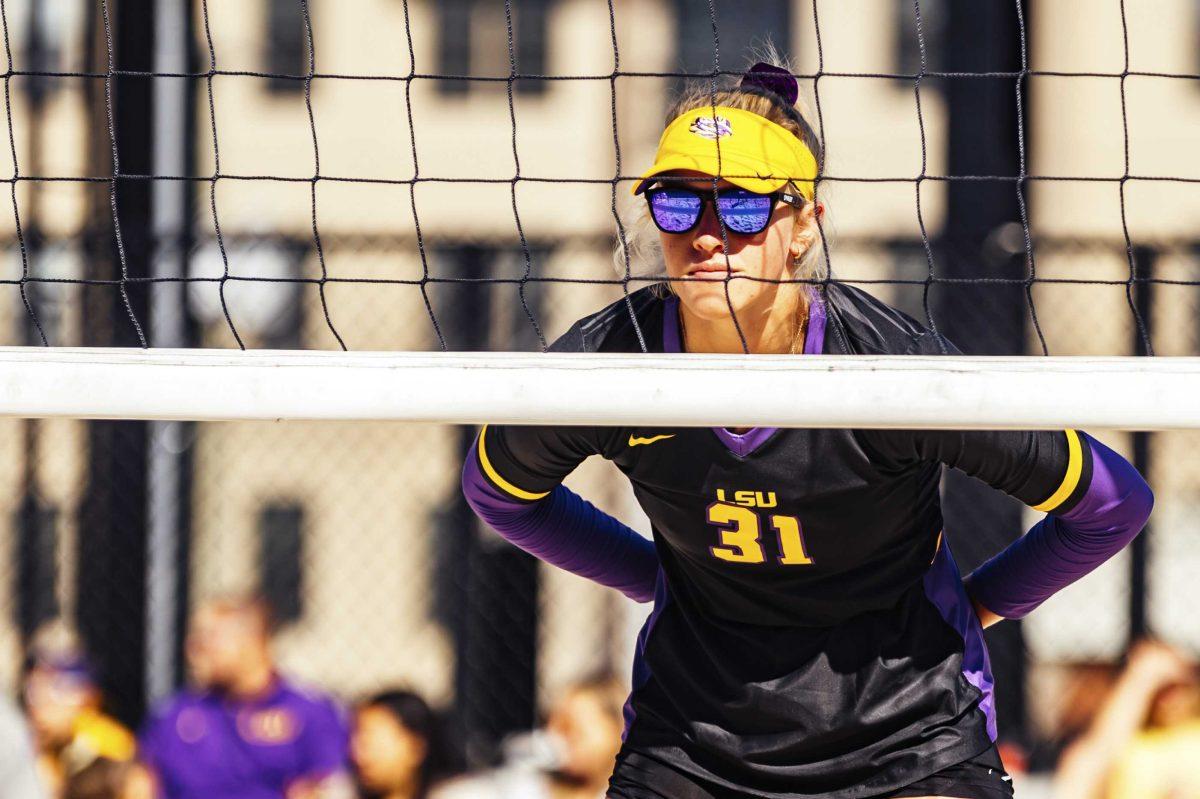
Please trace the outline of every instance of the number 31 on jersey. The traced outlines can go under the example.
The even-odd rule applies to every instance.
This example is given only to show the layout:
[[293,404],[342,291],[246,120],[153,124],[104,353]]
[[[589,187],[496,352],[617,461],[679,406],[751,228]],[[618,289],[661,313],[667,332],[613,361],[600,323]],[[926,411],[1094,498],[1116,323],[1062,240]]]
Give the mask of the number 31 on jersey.
[[807,552],[798,518],[791,516],[763,513],[752,508],[770,508],[776,505],[774,492],[735,491],[727,498],[725,490],[717,490],[718,501],[707,507],[707,523],[718,527],[720,545],[709,547],[712,555],[721,560],[734,563],[757,564],[767,562],[761,543],[762,520],[765,515],[768,526],[778,538],[779,552],[778,563],[785,565],[813,565],[813,561]]

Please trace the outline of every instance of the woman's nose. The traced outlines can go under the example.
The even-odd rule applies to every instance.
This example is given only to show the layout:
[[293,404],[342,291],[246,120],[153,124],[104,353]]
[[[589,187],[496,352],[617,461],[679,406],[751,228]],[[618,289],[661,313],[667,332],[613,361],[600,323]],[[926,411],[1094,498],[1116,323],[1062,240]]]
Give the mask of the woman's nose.
[[708,203],[694,232],[693,247],[698,251],[707,253],[722,252],[724,248],[724,244],[721,227],[714,208]]

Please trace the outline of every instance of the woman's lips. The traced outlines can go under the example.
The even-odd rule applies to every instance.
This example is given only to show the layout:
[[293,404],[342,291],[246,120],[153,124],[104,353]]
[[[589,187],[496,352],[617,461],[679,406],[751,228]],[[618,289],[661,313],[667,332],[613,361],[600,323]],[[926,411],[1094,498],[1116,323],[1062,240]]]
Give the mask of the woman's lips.
[[702,280],[722,280],[730,275],[735,274],[739,271],[735,269],[729,269],[724,265],[717,265],[702,265],[693,268],[686,273],[686,277]]

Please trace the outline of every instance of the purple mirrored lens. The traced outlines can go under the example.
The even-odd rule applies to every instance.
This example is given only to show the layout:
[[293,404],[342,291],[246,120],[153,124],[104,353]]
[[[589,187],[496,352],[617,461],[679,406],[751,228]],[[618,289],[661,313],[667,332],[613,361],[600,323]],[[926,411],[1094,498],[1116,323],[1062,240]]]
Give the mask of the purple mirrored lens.
[[770,220],[773,204],[773,198],[769,196],[759,195],[748,192],[729,192],[719,196],[717,204],[721,218],[726,226],[735,233],[746,234],[754,234],[763,231]]
[[651,212],[657,225],[666,232],[677,233],[686,231],[694,226],[702,208],[702,199],[693,193],[664,190],[650,194],[649,201]]

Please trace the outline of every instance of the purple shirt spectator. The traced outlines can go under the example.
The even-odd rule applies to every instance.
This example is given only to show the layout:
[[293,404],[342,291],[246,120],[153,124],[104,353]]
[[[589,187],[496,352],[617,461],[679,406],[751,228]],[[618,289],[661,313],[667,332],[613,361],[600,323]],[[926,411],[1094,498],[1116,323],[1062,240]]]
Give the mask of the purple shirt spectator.
[[284,799],[290,787],[301,781],[318,781],[345,771],[349,734],[340,708],[330,698],[297,688],[280,678],[266,695],[253,701],[236,700],[212,691],[185,691],[172,698],[149,719],[140,737],[140,758],[156,775],[164,799]]

